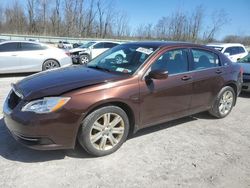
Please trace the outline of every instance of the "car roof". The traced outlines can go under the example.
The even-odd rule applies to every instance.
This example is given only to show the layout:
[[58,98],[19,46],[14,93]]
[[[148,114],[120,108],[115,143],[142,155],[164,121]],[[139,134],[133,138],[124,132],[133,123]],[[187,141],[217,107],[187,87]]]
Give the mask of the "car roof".
[[212,44],[207,44],[207,46],[211,46],[222,47],[230,47],[239,46],[243,47],[245,46],[239,43],[210,43]]
[[36,41],[23,41],[13,40],[9,40],[7,41],[2,41],[0,44],[9,43],[15,43],[13,42],[17,43],[15,42],[21,43],[25,42],[26,43],[39,44],[44,44]]
[[0,45],[10,43],[15,43],[13,42],[18,43],[27,43],[36,44],[44,46],[51,48],[51,46],[47,45],[47,44],[35,41],[25,41],[11,40],[7,40],[9,41],[4,41],[0,42]]
[[120,42],[116,41],[105,41],[99,40],[101,41],[88,41],[90,42],[94,42],[99,43],[103,42],[108,43],[113,43],[120,44]]
[[202,47],[206,47],[203,45],[195,44],[187,42],[177,41],[139,41],[135,42],[130,42],[126,44],[131,44],[147,46],[151,47],[160,48],[164,47],[179,46],[185,46]]

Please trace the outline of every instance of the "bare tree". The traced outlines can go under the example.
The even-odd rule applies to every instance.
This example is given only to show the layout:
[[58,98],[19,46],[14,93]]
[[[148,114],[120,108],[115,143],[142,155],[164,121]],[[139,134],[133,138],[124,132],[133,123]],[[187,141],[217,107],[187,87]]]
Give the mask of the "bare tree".
[[162,17],[162,18],[158,20],[157,24],[155,26],[155,33],[156,37],[162,40],[170,38],[169,37],[169,20],[171,20],[167,17]]
[[194,12],[189,19],[189,23],[188,27],[189,27],[188,33],[189,35],[188,39],[194,42],[196,42],[199,36],[201,31],[202,23],[204,15],[204,13],[203,15],[204,9],[201,5],[197,7],[196,8]]
[[207,28],[203,35],[203,40],[206,42],[212,42],[214,40],[215,36],[215,35],[225,24],[229,23],[229,20],[227,15],[225,11],[223,10],[219,10],[221,11],[214,11],[212,15],[212,25],[207,27]]
[[115,30],[114,28],[114,32],[116,36],[116,37],[121,38],[126,36],[128,37],[130,36],[129,19],[126,13],[127,12],[117,12],[116,15],[114,22]]
[[88,10],[87,11],[86,20],[87,18],[86,29],[86,36],[88,37],[92,36],[93,32],[93,23],[96,16],[97,12],[94,8],[94,6],[95,0],[91,0],[90,2],[90,6]]
[[2,26],[4,22],[4,13],[3,15],[4,11],[3,13],[3,8],[1,4],[0,7],[0,32],[2,30]]
[[27,22],[22,5],[18,2],[20,1],[15,0],[12,7],[9,7],[5,9],[5,16],[6,20],[5,25],[7,30],[12,33],[24,33],[25,30],[27,25]]
[[40,0],[41,6],[42,19],[43,27],[43,34],[46,35],[47,31],[47,17],[48,11],[49,7],[48,9],[49,3],[48,5],[48,0]]
[[[142,39],[180,40],[184,41],[201,42],[201,41],[208,42],[214,39],[216,35],[219,31],[228,21],[226,13],[223,11],[215,11],[212,17],[209,17],[205,20],[212,20],[213,23],[205,25],[204,18],[204,9],[201,5],[196,7],[192,12],[184,12],[180,10],[175,11],[170,15],[164,15],[155,24],[149,23],[139,24],[131,37],[131,30],[129,26],[129,19],[126,12],[118,10],[115,5],[115,0],[56,0],[52,1],[46,0],[25,0],[26,2],[25,6],[18,0],[14,0],[9,6],[0,8],[0,32],[6,31],[12,33],[44,34],[45,35],[49,34],[58,36],[83,37],[89,37],[110,38],[114,37],[121,38],[126,38],[135,37]],[[232,37],[227,37],[225,41],[237,40]]]
[[188,25],[188,21],[187,17],[185,13],[180,11],[175,12],[170,18],[169,31],[169,35],[171,40],[186,40],[187,36]]
[[31,34],[32,34],[36,31],[35,18],[35,12],[36,4],[36,0],[27,0],[27,6],[28,16],[28,20],[29,28],[28,26],[29,31],[27,31]]
[[103,9],[103,4],[102,2],[104,1],[98,0],[97,5],[98,14],[99,22],[99,37],[102,37],[103,32],[103,28],[104,20],[103,22],[105,11],[104,7]]
[[52,34],[59,36],[60,34],[60,27],[61,23],[60,12],[60,5],[61,1],[60,0],[56,0],[55,3],[54,8],[52,8],[52,13],[50,17],[51,24]]

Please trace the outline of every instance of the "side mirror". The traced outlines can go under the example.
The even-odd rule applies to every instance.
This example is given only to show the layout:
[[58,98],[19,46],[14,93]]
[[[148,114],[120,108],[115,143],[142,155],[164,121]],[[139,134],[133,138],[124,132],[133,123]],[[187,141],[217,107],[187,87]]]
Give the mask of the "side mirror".
[[150,71],[147,77],[149,79],[159,79],[157,80],[167,79],[168,77],[168,71],[166,70],[152,70],[154,71]]
[[230,55],[230,53],[226,52],[223,54],[226,55],[228,58]]

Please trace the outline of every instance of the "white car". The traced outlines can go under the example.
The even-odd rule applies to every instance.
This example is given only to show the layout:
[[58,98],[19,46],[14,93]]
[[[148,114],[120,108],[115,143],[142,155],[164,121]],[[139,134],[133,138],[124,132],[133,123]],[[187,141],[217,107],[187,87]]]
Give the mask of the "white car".
[[215,43],[214,44],[210,44],[206,45],[209,46],[219,51],[229,57],[229,58],[232,62],[236,62],[240,59],[248,55],[248,51],[246,49],[242,44],[236,43]]
[[33,72],[37,72],[50,69],[67,66],[72,65],[72,60],[68,53],[63,50],[54,47],[50,47],[44,44],[40,43],[25,41],[6,41],[0,43],[0,74],[5,73],[16,73]]
[[70,43],[66,41],[59,41],[58,46],[58,48],[68,49],[72,49],[73,48],[73,44]]
[[69,50],[73,60],[73,63],[80,63],[82,64],[87,63],[92,59],[101,54],[107,50],[116,46],[120,44],[120,42],[104,41],[90,41],[77,48],[76,48]]

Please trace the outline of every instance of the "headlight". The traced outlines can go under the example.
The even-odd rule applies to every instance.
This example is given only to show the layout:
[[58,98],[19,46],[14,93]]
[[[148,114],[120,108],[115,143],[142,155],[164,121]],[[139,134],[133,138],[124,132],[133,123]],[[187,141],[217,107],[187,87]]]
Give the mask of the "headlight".
[[28,111],[38,113],[45,113],[54,112],[59,109],[67,103],[70,99],[69,97],[48,97],[38,100],[32,101],[25,105],[22,109],[22,111]]

